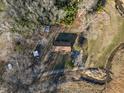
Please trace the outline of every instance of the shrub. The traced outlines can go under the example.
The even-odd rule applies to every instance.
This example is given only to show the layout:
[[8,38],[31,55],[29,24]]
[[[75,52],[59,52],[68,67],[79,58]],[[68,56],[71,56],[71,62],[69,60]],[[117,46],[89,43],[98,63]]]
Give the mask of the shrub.
[[71,69],[75,66],[74,65],[72,61],[68,61],[66,62],[65,63],[65,67]]
[[73,22],[76,16],[76,15],[78,8],[78,2],[76,1],[74,2],[72,2],[64,8],[64,9],[66,13],[66,17],[65,15],[64,19],[61,20],[61,22],[65,23],[67,25],[71,25]]
[[61,9],[67,6],[68,6],[71,1],[69,0],[55,0],[55,4],[57,7],[57,8]]
[[97,9],[95,10],[100,11],[101,11],[103,7],[104,5],[105,7],[106,0],[99,0],[97,5]]
[[4,11],[5,9],[5,3],[4,5],[3,1],[0,0],[0,12]]

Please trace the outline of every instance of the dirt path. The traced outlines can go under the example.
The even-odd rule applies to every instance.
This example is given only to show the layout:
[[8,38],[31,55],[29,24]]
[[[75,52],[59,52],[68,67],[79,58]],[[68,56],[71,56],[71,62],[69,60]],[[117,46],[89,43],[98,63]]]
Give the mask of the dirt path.
[[107,87],[106,93],[124,93],[124,82],[123,84],[124,80],[124,47],[123,49],[119,49],[116,53],[112,61],[112,71],[113,73],[112,77],[113,79]]

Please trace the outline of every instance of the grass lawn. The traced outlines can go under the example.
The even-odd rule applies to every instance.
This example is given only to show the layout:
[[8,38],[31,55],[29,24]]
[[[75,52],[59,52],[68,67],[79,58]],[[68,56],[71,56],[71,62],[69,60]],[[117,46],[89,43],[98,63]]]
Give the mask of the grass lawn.
[[0,12],[4,11],[5,9],[5,4],[0,0]]
[[101,66],[105,65],[105,61],[106,62],[108,57],[111,53],[115,47],[116,47],[122,42],[124,42],[124,21],[123,24],[121,26],[119,30],[120,30],[117,34],[113,39],[111,43],[105,50],[102,55],[99,59],[100,60],[100,64],[96,64],[96,66]]

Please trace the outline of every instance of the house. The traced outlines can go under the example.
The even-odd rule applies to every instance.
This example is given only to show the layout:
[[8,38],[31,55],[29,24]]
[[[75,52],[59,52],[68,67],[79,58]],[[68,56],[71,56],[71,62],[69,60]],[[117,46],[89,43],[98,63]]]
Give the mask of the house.
[[57,52],[61,51],[66,52],[71,52],[73,46],[77,37],[77,34],[73,33],[60,33],[54,41],[53,44],[55,48],[56,53]]

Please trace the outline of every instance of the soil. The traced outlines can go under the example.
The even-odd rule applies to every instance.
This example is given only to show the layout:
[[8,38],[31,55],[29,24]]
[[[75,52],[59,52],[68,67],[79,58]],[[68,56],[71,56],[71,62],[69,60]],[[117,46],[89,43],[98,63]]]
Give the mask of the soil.
[[113,80],[108,84],[107,88],[106,93],[124,93],[124,82],[123,84],[124,80],[124,47],[123,49],[119,49],[116,53],[112,61],[112,74],[113,72],[112,77]]
[[78,81],[74,82],[69,82],[65,83],[60,86],[59,85],[60,89],[59,88],[58,93],[101,93],[101,91],[105,88],[103,86],[95,85],[85,82],[81,81],[78,82]]

